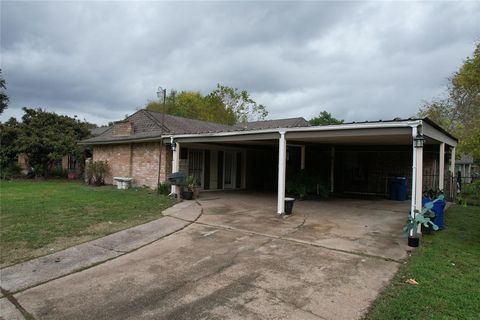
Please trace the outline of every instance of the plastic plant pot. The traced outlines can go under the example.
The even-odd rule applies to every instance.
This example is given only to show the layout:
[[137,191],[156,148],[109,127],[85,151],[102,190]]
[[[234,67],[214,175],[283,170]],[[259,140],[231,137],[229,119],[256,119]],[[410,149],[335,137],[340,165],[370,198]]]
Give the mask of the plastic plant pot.
[[409,235],[408,240],[408,246],[413,247],[418,247],[419,245],[419,240],[421,239],[414,237],[410,237]]
[[193,196],[193,192],[191,191],[183,191],[182,194],[182,198],[186,200],[192,200]]

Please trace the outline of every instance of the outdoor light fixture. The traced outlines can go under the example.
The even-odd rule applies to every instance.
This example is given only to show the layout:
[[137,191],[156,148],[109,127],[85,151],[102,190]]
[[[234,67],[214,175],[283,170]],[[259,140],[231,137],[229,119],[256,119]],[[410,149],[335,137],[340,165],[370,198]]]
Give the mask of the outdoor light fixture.
[[160,99],[162,96],[165,101],[166,95],[166,89],[164,89],[160,86],[159,85],[157,92],[157,97]]
[[171,149],[174,153],[176,150],[176,143],[173,138],[172,136],[170,141],[171,145]]
[[413,140],[414,147],[417,148],[422,148],[424,146],[424,142],[425,140],[422,135],[418,134]]

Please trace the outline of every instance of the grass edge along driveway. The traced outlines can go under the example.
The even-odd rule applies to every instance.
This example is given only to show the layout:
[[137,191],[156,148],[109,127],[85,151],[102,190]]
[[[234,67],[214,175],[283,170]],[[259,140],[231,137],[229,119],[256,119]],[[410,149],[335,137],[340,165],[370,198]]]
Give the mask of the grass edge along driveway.
[[127,228],[154,220],[162,216],[161,212],[175,202],[170,198],[158,194],[152,190],[140,188],[134,188],[127,190],[119,190],[112,186],[105,186],[99,187],[89,186],[77,181],[55,180],[36,181],[32,180],[0,181],[0,266],[4,267],[61,250],[74,245],[107,235]]
[[[445,215],[445,229],[441,231],[423,237],[420,247],[414,251],[406,264],[402,266],[398,273],[385,290],[372,306],[365,318],[369,320],[386,319],[477,319],[480,312],[480,207],[471,206],[465,207],[456,205],[450,208]],[[413,278],[420,284],[416,285],[407,284],[405,280]]]

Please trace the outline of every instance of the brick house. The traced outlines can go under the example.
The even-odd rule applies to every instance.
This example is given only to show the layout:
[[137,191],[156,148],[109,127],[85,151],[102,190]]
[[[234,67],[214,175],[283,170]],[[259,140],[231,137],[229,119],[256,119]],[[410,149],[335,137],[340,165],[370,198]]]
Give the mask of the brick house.
[[132,185],[153,188],[165,181],[170,173],[180,171],[195,178],[202,190],[230,190],[240,189],[278,191],[278,212],[283,212],[286,180],[300,170],[304,169],[318,177],[318,181],[332,193],[345,195],[389,197],[389,180],[396,177],[405,177],[413,208],[417,207],[423,189],[441,189],[454,194],[452,181],[454,174],[456,139],[429,119],[396,119],[389,121],[361,122],[326,126],[311,126],[304,118],[295,118],[242,123],[232,126],[178,117],[140,109],[125,120],[117,122],[99,136],[80,142],[92,147],[93,161],[106,160],[110,166],[110,174],[105,182],[112,184],[114,175],[133,177]]

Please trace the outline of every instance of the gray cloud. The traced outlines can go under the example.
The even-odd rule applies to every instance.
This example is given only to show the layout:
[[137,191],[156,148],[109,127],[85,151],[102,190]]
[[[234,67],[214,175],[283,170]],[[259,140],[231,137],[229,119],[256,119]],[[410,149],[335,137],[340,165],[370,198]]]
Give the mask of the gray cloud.
[[78,116],[99,124],[118,119],[154,98],[157,85],[182,90],[196,90],[207,93],[218,83],[249,90],[257,101],[268,106],[271,118],[295,116],[311,117],[324,109],[348,121],[354,121],[413,116],[423,100],[428,100],[442,93],[447,79],[472,52],[480,33],[479,13],[480,4],[475,2],[447,3],[275,2],[209,2],[205,3],[145,2],[1,2],[1,65],[12,103],[2,117],[20,116],[22,106],[45,107],[56,112]]

